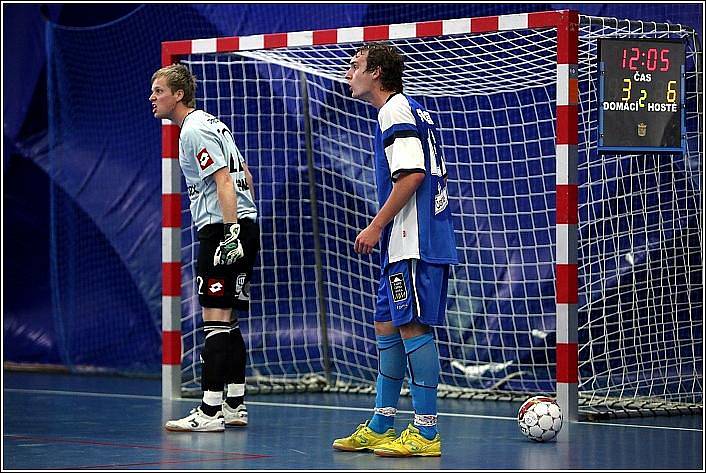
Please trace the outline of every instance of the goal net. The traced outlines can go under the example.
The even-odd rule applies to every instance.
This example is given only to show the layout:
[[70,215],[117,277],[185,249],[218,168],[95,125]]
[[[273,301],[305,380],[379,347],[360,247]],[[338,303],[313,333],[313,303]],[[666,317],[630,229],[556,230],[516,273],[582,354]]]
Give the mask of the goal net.
[[[179,59],[198,77],[197,106],[221,118],[228,125],[254,176],[263,246],[253,278],[251,312],[239,320],[248,350],[248,389],[263,392],[313,389],[372,392],[377,372],[377,355],[372,321],[379,270],[377,257],[359,256],[351,250],[356,236],[377,212],[372,146],[377,114],[375,108],[351,97],[344,76],[353,51],[377,31],[404,53],[404,90],[434,114],[450,179],[448,187],[460,261],[452,270],[448,293],[447,326],[435,329],[441,358],[441,395],[514,399],[537,393],[556,394],[557,372],[557,193],[557,28],[512,27],[522,14],[496,18],[495,27],[467,28],[469,19],[427,23],[436,33],[427,35],[419,25],[391,25],[377,29],[349,29],[215,40],[195,40]],[[577,149],[578,219],[575,242],[578,269],[577,374],[580,411],[591,416],[699,410],[702,402],[702,271],[701,182],[702,132],[701,49],[693,31],[687,27],[581,16],[578,49],[578,142]],[[598,154],[598,39],[619,37],[681,39],[686,43],[686,152],[682,154]],[[197,243],[184,195],[181,237],[181,380],[183,393],[198,391],[200,375],[201,317],[194,280]],[[230,40],[231,52],[214,53]]]

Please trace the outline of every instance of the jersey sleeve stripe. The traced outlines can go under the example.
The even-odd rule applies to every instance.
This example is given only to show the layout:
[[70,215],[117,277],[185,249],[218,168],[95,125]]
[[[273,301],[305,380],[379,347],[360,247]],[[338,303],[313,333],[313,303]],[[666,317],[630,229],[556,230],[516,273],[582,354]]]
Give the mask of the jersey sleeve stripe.
[[417,125],[413,123],[399,122],[401,123],[396,123],[384,130],[382,133],[383,140],[389,136],[397,131],[402,130],[417,130]]
[[413,174],[414,173],[426,173],[425,169],[421,168],[410,168],[408,169],[398,169],[392,173],[391,177],[393,181],[396,181],[400,174],[403,173]]
[[406,126],[404,127],[397,128],[391,133],[386,133],[383,137],[383,144],[384,148],[387,148],[394,143],[395,140],[399,138],[410,138],[410,137],[419,139],[419,135],[415,127],[406,128]]

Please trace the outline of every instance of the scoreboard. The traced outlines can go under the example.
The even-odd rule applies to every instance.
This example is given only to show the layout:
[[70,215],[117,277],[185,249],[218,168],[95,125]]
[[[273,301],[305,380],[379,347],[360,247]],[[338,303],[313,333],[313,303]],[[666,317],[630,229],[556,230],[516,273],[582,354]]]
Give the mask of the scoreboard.
[[599,95],[599,129],[598,150],[606,152],[621,151],[642,152],[646,151],[683,152],[685,147],[684,98],[684,79],[685,45],[680,41],[623,38],[623,39],[599,39],[600,66]]

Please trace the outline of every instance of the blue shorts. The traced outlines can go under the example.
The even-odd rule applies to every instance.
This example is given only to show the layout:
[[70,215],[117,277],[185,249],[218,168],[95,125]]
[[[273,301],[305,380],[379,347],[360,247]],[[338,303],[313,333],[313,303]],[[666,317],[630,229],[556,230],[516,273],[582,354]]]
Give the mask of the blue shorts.
[[397,327],[415,321],[426,325],[435,326],[444,324],[446,307],[449,270],[449,264],[432,264],[416,259],[408,259],[388,264],[381,276],[379,286],[374,321],[379,322],[390,322]]

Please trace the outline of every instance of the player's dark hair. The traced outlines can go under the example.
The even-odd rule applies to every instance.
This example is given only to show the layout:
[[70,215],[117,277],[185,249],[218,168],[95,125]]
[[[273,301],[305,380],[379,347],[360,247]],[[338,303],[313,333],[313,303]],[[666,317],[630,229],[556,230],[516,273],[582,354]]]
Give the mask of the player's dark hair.
[[172,65],[164,67],[156,71],[152,77],[152,83],[158,78],[162,77],[166,78],[167,84],[173,94],[178,90],[182,90],[184,94],[182,101],[187,107],[194,108],[196,103],[195,97],[196,83],[196,78],[187,67],[181,64],[172,64]]
[[403,92],[402,74],[404,69],[404,61],[397,48],[391,45],[383,43],[367,43],[357,49],[356,54],[367,51],[367,65],[366,72],[371,72],[380,66],[380,79],[383,90],[393,92]]

